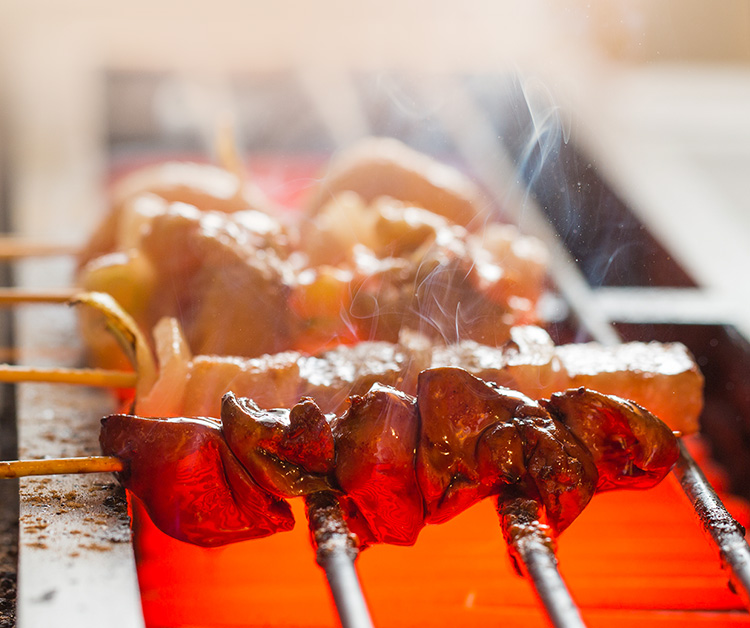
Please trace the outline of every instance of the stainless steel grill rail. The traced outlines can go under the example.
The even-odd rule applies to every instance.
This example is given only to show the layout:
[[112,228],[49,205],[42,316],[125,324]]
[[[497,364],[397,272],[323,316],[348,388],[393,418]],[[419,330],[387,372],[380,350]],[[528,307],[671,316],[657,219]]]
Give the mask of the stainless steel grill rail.
[[[496,198],[502,200],[504,208],[531,233],[542,239],[549,248],[551,255],[550,271],[556,287],[585,332],[598,342],[610,345],[620,343],[620,337],[603,310],[599,307],[594,292],[534,198],[535,181],[528,181],[529,188],[514,188],[509,183],[524,178],[517,162],[523,158],[520,145],[513,146],[513,142],[487,141],[498,136],[498,131],[460,83],[440,86],[440,93],[451,92],[450,105],[440,109],[441,120],[468,166]],[[685,447],[681,443],[679,461],[674,472],[695,510],[700,523],[719,551],[722,566],[727,570],[731,584],[750,611],[750,547],[744,537],[744,529],[731,516]],[[515,121],[517,128],[506,132],[517,142],[519,119],[527,122],[531,118],[520,84],[510,80],[512,110],[506,109],[509,118]],[[536,589],[554,586],[555,573],[530,573]],[[539,139],[531,138],[525,150],[534,150]],[[576,626],[574,618],[570,624],[560,624]]]
[[[426,148],[425,137],[434,134],[434,123],[440,123],[444,141],[451,145],[468,167],[505,211],[526,232],[540,237],[550,247],[552,279],[564,305],[578,322],[582,335],[606,344],[614,344],[620,341],[609,311],[601,307],[601,300],[546,217],[533,192],[534,181],[519,183],[518,151],[534,150],[534,142],[518,144],[518,129],[499,129],[462,78],[441,78],[412,84],[414,94],[422,90],[425,98],[441,104],[431,109],[431,122],[420,130],[414,123],[409,130],[418,148]],[[740,528],[723,507],[684,447],[675,474],[695,507],[702,524],[719,549],[722,562],[730,572],[730,579],[744,603],[750,607],[750,551]],[[365,133],[390,131],[397,136],[405,129],[396,124],[390,129],[376,128],[355,77],[343,75],[304,78],[302,82],[310,104],[317,110],[333,146],[324,146],[326,150],[347,143]],[[581,619],[556,568],[556,560],[543,539],[536,539],[529,550],[519,546],[518,552],[552,622],[559,628],[581,626]],[[516,123],[529,121],[524,92],[516,85],[496,106],[510,110],[509,119]],[[126,583],[132,596],[134,589],[132,562],[109,580],[116,586]],[[138,614],[113,612],[109,612],[118,626],[138,626],[142,621]],[[368,626],[369,614],[360,609],[351,612],[357,619],[342,620],[345,626]],[[26,598],[41,599],[50,592],[44,589],[45,583],[35,583]],[[30,621],[47,621],[50,616],[28,614],[25,626]],[[55,590],[59,600],[65,598],[70,588],[67,584]],[[349,115],[339,116],[336,109],[344,101]],[[41,327],[38,319],[25,323],[33,329]],[[80,575],[75,572],[66,574],[69,584]],[[99,585],[95,571],[86,581]],[[40,565],[39,557],[29,558],[23,560]],[[63,492],[70,488],[63,482],[56,490]],[[82,615],[80,625],[85,626],[90,615]],[[109,564],[115,564],[123,552],[119,552]],[[60,613],[58,606],[51,608],[50,613]],[[99,399],[94,403],[99,407],[103,401]]]

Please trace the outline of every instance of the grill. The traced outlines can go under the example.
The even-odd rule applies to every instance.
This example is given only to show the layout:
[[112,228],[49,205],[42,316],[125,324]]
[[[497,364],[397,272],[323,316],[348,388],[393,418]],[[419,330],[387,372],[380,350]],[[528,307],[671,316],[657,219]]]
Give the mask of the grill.
[[[747,612],[750,556],[741,529],[719,504],[692,458],[696,457],[737,520],[748,522],[750,510],[741,498],[750,498],[750,395],[743,377],[750,357],[746,335],[723,302],[695,281],[651,228],[634,213],[604,177],[583,124],[569,136],[564,117],[539,85],[504,75],[413,76],[353,74],[325,77],[283,73],[235,77],[226,87],[242,123],[237,132],[254,168],[280,198],[295,199],[325,156],[363,134],[389,135],[469,171],[485,188],[489,202],[523,230],[543,238],[552,252],[550,293],[544,305],[550,332],[557,343],[592,340],[610,344],[626,340],[681,341],[691,349],[706,374],[706,406],[700,438],[686,440],[675,477],[651,493],[596,497],[591,509],[560,541],[560,566],[587,625],[750,625]],[[140,512],[134,512],[136,542],[131,546],[125,498],[110,476],[25,479],[20,484],[18,580],[19,627],[51,625],[72,617],[78,625],[143,626],[142,606],[148,625],[331,625],[335,619],[305,533],[242,544],[242,548],[213,553],[185,547],[160,535]],[[547,621],[528,583],[510,570],[492,506],[484,503],[453,523],[425,530],[414,549],[376,547],[361,557],[359,571],[377,623],[384,625],[438,625],[541,624]],[[190,122],[161,124],[149,103],[192,95],[191,84],[163,74],[116,72],[107,75],[107,149],[113,173],[168,154],[201,154],[205,140]],[[17,426],[20,457],[97,454],[98,419],[115,407],[109,393],[49,385],[23,384],[5,392],[3,458],[14,456],[7,445]],[[73,314],[54,305],[33,305],[15,309],[12,358],[21,363],[76,365],[81,358]],[[65,258],[24,261],[8,269],[7,281],[23,287],[66,286],[70,281],[72,262]],[[549,604],[566,603],[553,571],[531,558],[530,571],[541,570],[536,583]],[[553,623],[573,627],[577,618],[552,610]],[[4,503],[14,503],[13,487],[2,486]],[[714,541],[695,540],[703,526]],[[738,596],[724,585],[730,576]],[[696,517],[683,493],[695,502]]]

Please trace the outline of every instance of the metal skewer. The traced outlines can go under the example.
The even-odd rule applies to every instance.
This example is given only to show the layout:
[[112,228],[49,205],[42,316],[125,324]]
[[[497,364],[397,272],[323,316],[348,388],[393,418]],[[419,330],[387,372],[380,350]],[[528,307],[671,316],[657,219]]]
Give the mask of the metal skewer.
[[[504,206],[548,245],[552,254],[551,272],[559,289],[584,327],[596,341],[605,344],[616,344],[621,341],[609,317],[601,310],[594,297],[594,292],[571,257],[560,244],[557,236],[538,203],[534,199],[534,183],[530,184],[530,192],[515,190],[515,198],[509,198],[508,183],[517,179],[517,169],[512,159],[520,159],[518,147],[483,141],[484,138],[495,137],[499,133],[485,112],[465,89],[454,83],[449,86],[454,109],[441,108],[442,120],[451,133],[459,151],[472,169],[497,199],[508,199]],[[730,573],[730,584],[750,610],[750,549],[744,538],[744,530],[730,515],[682,443],[680,441],[680,456],[674,473],[691,502],[706,534],[718,548],[722,564]],[[512,99],[519,104],[519,110],[504,118],[510,124],[524,118],[524,100],[520,92],[515,92]],[[501,130],[502,137],[517,138],[521,132],[520,128]]]
[[549,527],[541,523],[539,516],[543,508],[538,500],[520,495],[515,497],[502,496],[498,499],[497,509],[504,535],[517,570],[523,575],[529,578],[554,628],[584,628],[585,626],[579,611],[557,567],[553,538]]
[[739,596],[746,607],[750,610],[750,547],[745,539],[745,530],[729,513],[682,442],[679,441],[680,455],[674,473],[692,504],[705,532],[714,542],[718,548],[723,568],[729,572],[730,586]]
[[355,536],[348,530],[338,498],[330,491],[322,491],[305,496],[305,501],[309,525],[315,548],[317,562],[325,572],[342,627],[347,628],[372,628],[373,624],[360,584],[354,562],[359,552]]

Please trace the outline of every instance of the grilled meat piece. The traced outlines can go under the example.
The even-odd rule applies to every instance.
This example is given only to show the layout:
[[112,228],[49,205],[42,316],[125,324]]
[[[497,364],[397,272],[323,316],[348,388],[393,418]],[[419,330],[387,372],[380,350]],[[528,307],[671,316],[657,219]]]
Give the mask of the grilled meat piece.
[[422,424],[421,439],[417,457],[417,471],[427,510],[427,523],[438,523],[451,518],[475,502],[502,491],[504,486],[520,484],[542,500],[555,531],[561,531],[577,517],[591,498],[597,483],[597,471],[589,452],[576,441],[560,422],[554,419],[536,402],[515,391],[494,386],[456,367],[425,370],[420,376],[417,400]]
[[201,546],[216,546],[265,536],[293,528],[294,520],[289,505],[257,485],[230,450],[222,436],[219,422],[211,419],[191,418],[154,419],[125,415],[113,415],[102,420],[100,442],[103,453],[119,457],[125,464],[125,470],[118,475],[121,483],[140,499],[154,522],[165,533],[178,539]]
[[424,207],[432,208],[435,213],[449,218],[454,222],[463,226],[482,222],[481,209],[485,204],[475,184],[456,170],[417,152],[395,139],[373,137],[364,139],[339,155],[330,163],[319,187],[308,201],[307,211],[314,215],[333,198],[348,191],[354,191],[367,202],[383,196],[389,196],[402,201]]
[[[255,356],[288,349],[299,322],[288,306],[292,269],[286,261],[285,235],[279,223],[264,213],[253,211],[230,213],[202,211],[183,203],[168,204],[157,199],[145,199],[155,206],[143,218],[137,239],[125,250],[94,259],[81,270],[78,281],[85,289],[109,292],[145,329],[150,329],[164,316],[179,317],[192,349],[201,353],[234,354]],[[108,340],[90,320],[84,320],[83,331],[97,363],[109,361]]]
[[343,416],[334,420],[333,429],[336,439],[336,478],[339,485],[363,517],[372,533],[368,541],[408,545],[413,544],[424,523],[423,503],[415,468],[415,452],[417,448],[420,428],[416,405],[413,398],[392,388],[375,384],[366,395],[352,397],[350,407]]
[[677,442],[669,428],[660,421],[655,421],[650,413],[632,402],[583,388],[579,388],[552,395],[550,401],[541,401],[545,408],[562,422],[578,440],[584,444],[591,454],[599,472],[598,490],[608,490],[618,488],[649,488],[660,482],[675,463],[679,455]]
[[251,399],[235,397],[231,392],[223,397],[221,415],[222,431],[230,448],[255,480],[265,489],[274,494],[284,497],[292,497],[332,489],[326,476],[334,470],[335,461],[333,433],[325,416],[312,399],[304,399],[289,410],[285,409],[261,410]]
[[177,202],[190,204],[202,210],[229,213],[248,210],[260,210],[271,214],[274,210],[273,205],[254,183],[240,180],[237,174],[217,166],[187,162],[164,162],[138,170],[123,178],[113,190],[112,209],[101,222],[79,256],[79,264],[84,265],[93,259],[122,249],[136,238],[140,223],[132,220],[132,204],[145,196],[153,197],[170,203]]

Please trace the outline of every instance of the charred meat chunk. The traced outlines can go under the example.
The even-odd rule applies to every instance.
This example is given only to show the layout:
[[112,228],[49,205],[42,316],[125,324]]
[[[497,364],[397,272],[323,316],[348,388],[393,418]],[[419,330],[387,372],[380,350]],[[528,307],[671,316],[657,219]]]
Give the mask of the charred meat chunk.
[[583,388],[579,388],[552,395],[549,401],[543,402],[550,412],[564,423],[576,438],[588,448],[598,469],[599,475],[597,490],[608,490],[618,488],[650,488],[662,480],[676,462],[679,455],[677,442],[669,427],[649,412],[633,402]]
[[491,385],[458,368],[439,368],[426,370],[420,375],[418,399],[422,428],[417,470],[426,505],[428,522],[440,522],[452,517],[472,504],[492,494],[503,493],[504,487],[520,485],[544,503],[551,524],[560,532],[577,517],[593,495],[598,473],[590,455],[569,433],[565,427],[552,417],[537,403],[517,392]]
[[230,448],[250,474],[262,487],[274,494],[285,497],[299,496],[331,488],[327,477],[333,470],[335,461],[333,436],[326,417],[312,399],[304,399],[290,409],[261,410],[251,399],[237,397],[231,392],[224,395],[221,413],[222,431]]
[[165,533],[180,540],[202,546],[215,546],[266,536],[293,528],[294,520],[289,505],[257,485],[234,456],[223,439],[219,425],[215,420],[196,418],[144,418],[127,415],[113,415],[102,420],[100,442],[103,453],[119,457],[125,464],[125,470],[118,475],[121,483],[141,500],[154,523]]
[[415,454],[418,442],[419,424],[414,398],[389,387],[376,384],[365,395],[352,397],[350,407],[344,415],[334,421],[337,453],[336,476],[338,483],[367,523],[375,541],[404,545],[413,544],[424,523],[423,504],[415,469]]

